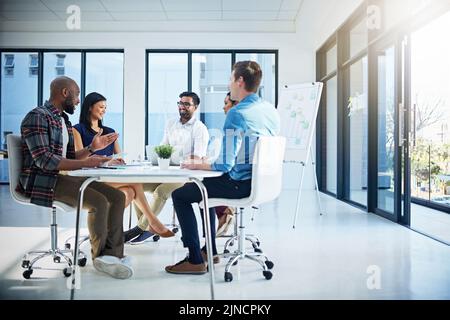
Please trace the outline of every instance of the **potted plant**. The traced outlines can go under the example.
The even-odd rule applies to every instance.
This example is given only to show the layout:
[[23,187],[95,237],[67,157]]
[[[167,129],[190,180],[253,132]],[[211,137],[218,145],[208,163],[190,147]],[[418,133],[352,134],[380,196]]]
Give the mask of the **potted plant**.
[[159,168],[163,170],[167,170],[169,168],[170,160],[171,157],[174,151],[174,148],[170,145],[166,144],[168,145],[161,145],[154,148],[156,155],[157,153],[158,158],[158,162]]

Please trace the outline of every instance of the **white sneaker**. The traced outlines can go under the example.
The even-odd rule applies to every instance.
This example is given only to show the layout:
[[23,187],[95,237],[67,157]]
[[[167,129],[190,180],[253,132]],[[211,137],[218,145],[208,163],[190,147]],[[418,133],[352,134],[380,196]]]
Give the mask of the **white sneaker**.
[[121,279],[126,279],[130,278],[133,274],[133,269],[131,266],[131,261],[129,257],[125,257],[122,259],[117,258],[119,257],[104,255],[106,256],[101,256],[94,259],[93,264],[97,271],[106,273],[114,278]]

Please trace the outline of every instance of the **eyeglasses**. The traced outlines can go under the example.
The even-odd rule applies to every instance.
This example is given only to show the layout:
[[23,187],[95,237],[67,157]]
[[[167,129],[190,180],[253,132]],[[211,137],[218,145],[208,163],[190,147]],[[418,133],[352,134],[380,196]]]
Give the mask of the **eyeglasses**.
[[178,107],[182,107],[183,106],[187,108],[188,107],[193,106],[195,105],[188,102],[184,102],[180,101],[178,102],[177,103]]

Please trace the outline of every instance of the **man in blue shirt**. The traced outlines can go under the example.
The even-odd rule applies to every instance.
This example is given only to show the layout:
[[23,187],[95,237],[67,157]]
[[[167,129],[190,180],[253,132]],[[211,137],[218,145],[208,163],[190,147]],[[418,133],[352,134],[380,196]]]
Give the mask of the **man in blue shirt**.
[[[257,93],[262,77],[261,67],[255,62],[249,61],[242,61],[234,65],[229,84],[232,100],[241,101],[228,112],[224,126],[224,134],[221,153],[215,163],[185,163],[182,167],[193,170],[209,170],[220,171],[224,173],[221,177],[213,178],[206,178],[203,182],[210,198],[218,198],[239,199],[249,197],[251,189],[252,165],[253,152],[259,136],[271,136],[278,135],[280,128],[280,118],[274,106],[258,97]],[[206,250],[204,246],[201,250],[196,218],[191,203],[199,203],[202,199],[200,191],[196,185],[191,182],[172,192],[173,203],[181,228],[183,245],[189,249],[188,257],[174,265],[165,267],[166,272],[177,274],[203,274],[207,272],[206,261]],[[209,210],[211,224],[212,240],[212,247],[214,258],[213,264],[219,262],[215,241],[215,212],[213,208]]]

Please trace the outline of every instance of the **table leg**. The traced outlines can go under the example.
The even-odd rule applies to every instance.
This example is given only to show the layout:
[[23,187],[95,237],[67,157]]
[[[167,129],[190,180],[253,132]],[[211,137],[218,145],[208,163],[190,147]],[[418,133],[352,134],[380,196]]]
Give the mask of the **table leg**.
[[93,182],[99,180],[93,177],[85,180],[81,186],[79,190],[78,199],[77,209],[76,222],[75,239],[74,248],[74,254],[73,267],[71,279],[71,294],[70,299],[73,300],[76,287],[76,273],[78,265],[79,245],[79,236],[80,214],[82,207],[85,189]]
[[208,203],[208,195],[207,190],[204,184],[199,179],[195,178],[190,178],[190,180],[196,184],[200,190],[202,194],[203,202],[203,210],[205,227],[206,239],[206,243],[208,262],[208,269],[210,277],[210,282],[211,300],[215,300],[214,286],[215,284],[214,268],[212,248],[211,230],[209,210]]

